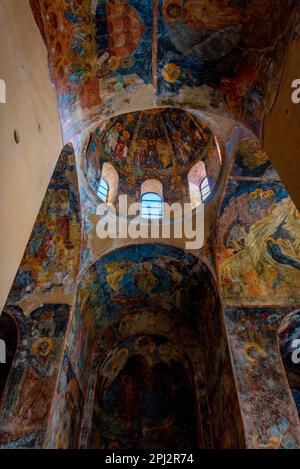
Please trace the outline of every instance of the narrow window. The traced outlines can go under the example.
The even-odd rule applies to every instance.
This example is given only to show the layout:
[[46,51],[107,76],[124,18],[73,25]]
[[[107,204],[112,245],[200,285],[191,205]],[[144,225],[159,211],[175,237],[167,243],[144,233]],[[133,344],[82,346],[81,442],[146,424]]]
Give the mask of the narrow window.
[[97,193],[98,197],[104,202],[106,203],[108,200],[109,185],[108,184],[104,178],[101,178],[99,186]]
[[163,214],[163,208],[162,203],[163,205],[162,197],[158,194],[153,192],[150,192],[143,194],[141,199],[142,205],[142,216],[143,218],[154,219],[158,219],[162,218]]
[[201,183],[200,188],[201,198],[203,203],[210,197],[211,193],[211,191],[208,177],[205,177]]

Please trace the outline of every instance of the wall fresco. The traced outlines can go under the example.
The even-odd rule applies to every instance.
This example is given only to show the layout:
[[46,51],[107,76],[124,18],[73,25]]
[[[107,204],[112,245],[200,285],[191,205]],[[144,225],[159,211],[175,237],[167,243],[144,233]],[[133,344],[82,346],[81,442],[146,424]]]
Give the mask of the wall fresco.
[[5,309],[18,324],[19,334],[19,342],[1,404],[0,417],[0,446],[6,448],[16,447],[21,448],[33,447],[38,448],[43,446],[47,429],[47,422],[53,398],[69,320],[70,306],[58,301],[71,302],[78,272],[81,236],[81,221],[78,184],[74,152],[71,145],[67,145],[62,151],[50,182],[21,263],[6,303]]
[[298,249],[299,239],[299,214],[282,184],[278,182],[235,180],[231,180],[228,185],[221,210],[218,227],[219,237],[218,251],[217,255],[220,268],[220,277],[226,304],[296,304],[300,302],[299,290],[300,272],[300,259]]
[[68,354],[65,351],[61,368],[59,381],[53,401],[54,405],[54,410],[51,423],[48,432],[46,443],[46,448],[67,449],[74,449],[78,448],[81,423],[81,419],[84,401],[81,389]]
[[228,337],[233,359],[233,363],[245,429],[247,448],[298,448],[300,443],[299,432],[299,419],[295,407],[292,403],[292,399],[285,373],[280,357],[280,352],[278,344],[278,331],[284,317],[290,312],[290,308],[269,307],[253,308],[239,307],[241,308],[225,308]]
[[[215,0],[208,2],[204,0],[160,0],[159,27],[158,80],[158,95],[162,102],[167,103],[203,104],[204,100],[214,109],[226,109],[232,112],[238,120],[244,121],[259,135],[261,122],[266,103],[271,104],[272,98],[271,83],[274,85],[279,79],[284,51],[290,36],[286,29],[292,10],[295,6],[294,1],[285,2],[268,0],[251,2]],[[266,25],[264,19],[271,10],[273,20]],[[279,41],[279,31],[283,32]]]
[[[178,249],[167,246],[152,244],[138,246],[133,245],[110,253],[102,258],[89,268],[81,280],[77,290],[77,299],[68,342],[73,363],[79,369],[79,380],[86,383],[85,367],[89,360],[94,339],[101,329],[106,327],[113,321],[117,321],[128,311],[140,310],[149,307],[161,308],[168,311],[174,310],[181,314],[187,314],[192,317],[199,307],[199,301],[206,307],[214,308],[216,297],[215,293],[209,298],[201,299],[201,291],[205,292],[208,287],[213,293],[214,287],[210,285],[210,275],[207,279],[208,269],[194,257]],[[196,291],[200,294],[200,299],[195,295]]]
[[98,1],[94,19],[96,30],[97,53],[102,66],[99,71],[100,78],[104,77],[112,88],[113,91],[121,91],[125,84],[123,77],[127,75],[127,81],[132,80],[133,84],[135,80],[141,79],[147,83],[150,83],[152,79],[151,64],[152,56],[152,32],[153,22],[151,12],[153,9],[153,0],[147,0],[143,2],[134,0],[120,2],[108,1],[104,2]]
[[[104,326],[126,310],[138,307],[155,306],[162,307],[167,310],[175,309],[183,315],[186,311],[191,318],[198,308],[192,306],[201,301],[201,288],[205,292],[207,281],[207,268],[194,257],[176,248],[155,244],[147,244],[140,246],[133,246],[112,252],[101,259],[89,269],[89,273],[80,284],[77,296],[77,306],[83,315],[89,312],[98,328]],[[210,301],[213,308],[216,299],[211,297]],[[96,316],[91,312],[98,311]],[[198,294],[194,295],[198,288]]]
[[83,110],[88,110],[93,107],[101,106],[117,95],[124,91],[132,91],[137,86],[152,83],[152,36],[153,18],[149,13],[153,7],[152,0],[141,2],[134,0],[120,2],[115,0],[97,1],[84,0],[80,2],[70,2],[41,0],[33,3],[33,10],[43,18],[43,24],[39,23],[40,28],[44,35],[49,51],[50,65],[54,81],[57,88],[62,119],[66,119],[79,108]]
[[[77,304],[70,331],[68,345],[81,387],[85,389],[87,398],[83,420],[81,447],[119,445],[127,447],[135,443],[128,443],[128,436],[121,430],[122,424],[115,413],[113,418],[108,408],[107,424],[114,422],[115,437],[107,438],[101,437],[103,431],[108,433],[108,426],[104,431],[101,423],[98,431],[91,427],[94,402],[94,396],[90,389],[95,389],[97,380],[99,364],[109,360],[109,352],[118,344],[126,342],[128,336],[143,337],[159,336],[182,348],[193,364],[196,394],[201,418],[201,432],[197,444],[204,447],[212,447],[212,435],[214,446],[219,447],[223,444],[227,447],[243,446],[243,439],[233,377],[226,344],[220,309],[212,280],[209,271],[198,259],[176,248],[154,244],[127,247],[110,253],[95,263],[82,277],[78,290]],[[203,360],[202,349],[207,342],[216,344],[210,348],[212,356],[223,357],[217,362],[223,364],[212,370],[210,356]],[[138,445],[146,445],[145,440],[138,439]],[[206,392],[205,379],[210,385]],[[224,421],[227,429],[226,438],[224,432]],[[235,423],[234,428],[232,426],[233,414]],[[201,330],[201,335],[197,336],[197,330]],[[172,357],[171,349],[167,348]]]
[[47,427],[47,422],[58,375],[69,316],[69,305],[45,305],[32,313],[31,316],[26,316],[17,307],[11,307],[7,309],[10,316],[18,323],[19,341],[7,383],[5,393],[2,397],[0,411],[0,447],[5,448],[15,447],[20,448],[38,448],[42,447]]
[[49,293],[54,288],[61,288],[65,294],[72,292],[77,273],[79,257],[81,234],[81,222],[77,176],[74,153],[71,146],[67,146],[61,154],[51,180],[41,208],[36,221],[21,263],[8,298],[7,304],[17,304],[27,296],[42,293]]
[[98,190],[103,163],[108,162],[112,164],[119,174],[119,193],[127,195],[137,202],[140,198],[141,184],[148,179],[157,179],[162,183],[164,200],[170,203],[179,201],[188,203],[190,199],[189,195],[188,172],[197,161],[204,160],[208,169],[213,168],[209,173],[213,187],[220,170],[220,159],[212,133],[199,119],[190,114],[178,109],[165,108],[122,115],[104,122],[99,126],[91,136],[85,162],[85,173],[90,185],[96,194]]
[[275,169],[273,168],[272,163],[269,157],[256,140],[244,139],[239,144],[237,150],[232,172],[232,176],[273,179],[279,178],[279,177]]
[[132,338],[120,344],[110,355],[101,368],[97,387],[92,432],[91,447],[102,448],[171,448],[178,448],[189,449],[197,447],[197,430],[195,393],[193,381],[193,371],[189,362],[184,356],[180,348],[161,337],[146,335]]
[[[118,357],[123,353],[117,353],[116,344],[124,344],[128,342],[128,337],[135,337],[134,342],[140,346],[137,352],[148,357],[148,352],[153,355],[153,359],[156,364],[158,357],[156,353],[152,354],[153,350],[149,352],[147,344],[153,342],[153,337],[159,337],[159,343],[166,344],[158,348],[163,356],[163,360],[172,365],[173,360],[178,359],[185,354],[193,367],[193,377],[197,402],[196,406],[199,419],[197,426],[197,445],[201,447],[211,447],[211,432],[208,412],[202,353],[199,344],[202,340],[193,329],[188,325],[184,319],[179,317],[178,313],[149,308],[137,309],[121,316],[119,320],[114,322],[100,332],[93,348],[93,361],[88,384],[89,394],[86,402],[82,436],[82,447],[91,446],[94,434],[91,424],[94,405],[94,396],[97,379],[106,379],[107,372],[114,375],[117,370],[119,361]],[[119,428],[122,434],[122,425],[115,425],[115,431]],[[120,358],[120,367],[124,364]],[[147,443],[141,441],[141,446]],[[111,367],[116,370],[110,372]],[[110,353],[114,350],[113,355],[114,359]],[[151,406],[148,411],[151,415]],[[98,422],[100,428],[102,421]],[[124,441],[125,445],[131,443]],[[160,446],[157,440],[156,445]]]
[[[296,0],[212,0],[102,0],[31,0],[35,16],[48,49],[51,74],[57,89],[64,139],[86,149],[86,135],[98,126],[91,139],[84,168],[83,151],[78,152],[77,168],[80,176],[81,208],[73,149],[67,147],[60,157],[6,306],[17,319],[20,330],[20,342],[0,411],[0,447],[38,448],[121,447],[156,445],[216,448],[253,447],[294,448],[300,445],[299,422],[279,355],[277,333],[282,318],[300,302],[299,283],[299,216],[269,159],[254,138],[244,139],[237,145],[233,163],[216,226],[217,237],[206,244],[214,246],[220,283],[220,300],[215,282],[206,266],[198,259],[178,249],[154,244],[127,247],[108,254],[83,271],[95,259],[91,239],[95,236],[93,219],[96,203],[81,170],[85,171],[91,187],[96,193],[103,162],[109,161],[119,169],[121,191],[138,200],[140,183],[151,176],[163,181],[165,201],[184,201],[188,198],[187,171],[201,156],[208,164],[210,155],[217,156],[212,133],[196,118],[177,108],[161,109],[168,105],[213,112],[236,118],[260,136],[262,119],[273,103],[292,29]],[[47,305],[30,315],[34,297],[41,305],[40,294],[55,299],[58,288],[62,297],[76,303],[68,326],[70,307],[63,305]],[[195,400],[201,421],[196,424],[192,409]],[[174,403],[183,401],[183,392],[189,398],[180,409]],[[223,173],[228,177],[229,151]],[[82,212],[84,240],[80,246]],[[157,110],[134,112],[151,106]],[[220,301],[227,306],[224,316]],[[115,116],[99,126],[100,121]],[[151,413],[146,402],[152,402]]]
[[[242,138],[235,146],[232,169],[223,196],[218,219],[215,252],[225,313],[226,334],[231,353],[247,448],[298,448],[300,443],[299,421],[286,376],[285,370],[282,365],[278,343],[278,332],[282,326],[282,321],[299,303],[298,287],[300,279],[298,274],[299,266],[299,214],[266,154],[255,139]],[[289,326],[282,340],[282,355],[284,360],[289,352]],[[295,389],[295,400],[297,405],[297,389]],[[287,365],[286,371],[289,377],[289,369]]]

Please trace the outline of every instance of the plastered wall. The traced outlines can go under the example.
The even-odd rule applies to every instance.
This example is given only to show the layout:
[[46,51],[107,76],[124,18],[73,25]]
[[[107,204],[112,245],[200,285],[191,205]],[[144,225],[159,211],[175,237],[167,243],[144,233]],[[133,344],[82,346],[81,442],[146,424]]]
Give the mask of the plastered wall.
[[[0,0],[0,78],[5,80],[7,89],[6,104],[0,104],[0,217],[1,221],[0,232],[0,312],[4,304],[21,259],[56,163],[63,146],[60,128],[55,90],[50,81],[48,67],[46,49],[27,0]],[[15,142],[14,134],[15,129],[20,139],[19,145]]]
[[268,117],[265,119],[263,141],[263,145],[265,150],[270,157],[282,180],[285,184],[292,198],[298,209],[300,208],[299,173],[300,173],[300,134],[299,130],[300,114],[300,104],[293,103],[291,98],[293,90],[291,85],[293,81],[300,78],[300,40],[298,39],[291,43],[286,59],[281,82],[275,103]]

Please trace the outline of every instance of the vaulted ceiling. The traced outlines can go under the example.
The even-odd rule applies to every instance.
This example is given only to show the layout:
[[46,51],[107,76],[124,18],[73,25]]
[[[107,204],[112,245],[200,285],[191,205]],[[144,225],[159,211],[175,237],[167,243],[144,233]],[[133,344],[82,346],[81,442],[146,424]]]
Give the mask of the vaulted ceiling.
[[298,0],[211,0],[80,0],[31,0],[32,7],[49,52],[49,59],[52,76],[57,89],[62,120],[65,136],[80,131],[86,124],[129,110],[139,110],[163,105],[191,107],[230,116],[247,124],[256,134],[260,135],[263,116],[270,109],[277,91],[285,55],[291,37],[296,16],[291,13],[297,9]]
[[[110,163],[116,170],[118,174],[120,192],[139,200],[141,185],[147,179],[158,179],[163,185],[164,200],[169,202],[189,200],[188,191],[188,174],[191,169],[198,161],[203,160],[206,167],[210,169],[210,175],[214,182],[219,174],[221,164],[216,142],[210,129],[195,116],[181,109],[171,108],[158,108],[150,110],[124,114],[104,121],[92,133],[85,157],[85,173],[90,186],[97,193],[100,180],[102,165],[106,162]],[[138,190],[138,197],[134,196]]]

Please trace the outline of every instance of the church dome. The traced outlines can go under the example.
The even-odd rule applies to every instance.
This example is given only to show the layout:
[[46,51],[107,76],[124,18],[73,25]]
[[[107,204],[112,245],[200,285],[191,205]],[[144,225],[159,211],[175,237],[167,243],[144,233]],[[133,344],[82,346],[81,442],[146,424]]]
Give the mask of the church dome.
[[93,190],[97,193],[103,165],[108,163],[114,167],[118,174],[119,193],[126,194],[135,200],[139,199],[140,186],[147,180],[159,180],[163,187],[163,196],[165,201],[169,203],[178,202],[189,202],[189,191],[188,174],[195,164],[202,160],[212,171],[211,177],[214,182],[220,170],[220,158],[214,136],[208,127],[203,124],[199,118],[183,110],[174,108],[162,108],[120,115],[105,121],[98,126],[91,136],[86,155],[85,168],[87,179]]

